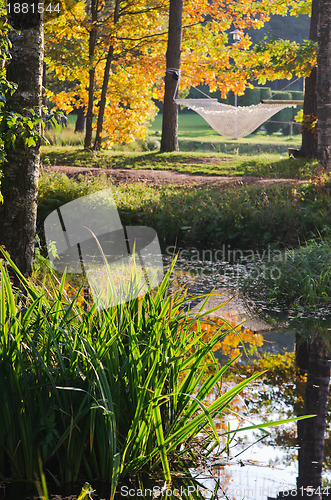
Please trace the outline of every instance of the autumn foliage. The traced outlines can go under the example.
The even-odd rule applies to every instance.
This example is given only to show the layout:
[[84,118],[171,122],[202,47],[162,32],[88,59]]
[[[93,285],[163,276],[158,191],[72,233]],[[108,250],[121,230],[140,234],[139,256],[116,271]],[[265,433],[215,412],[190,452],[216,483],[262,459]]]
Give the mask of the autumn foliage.
[[[148,124],[155,117],[157,109],[152,99],[163,97],[163,77],[165,73],[165,55],[167,38],[168,0],[141,0],[129,1],[91,0],[91,2],[80,1],[74,4],[62,3],[61,15],[46,22],[46,60],[48,71],[47,98],[58,108],[68,113],[82,105],[86,111],[88,107],[91,70],[93,74],[93,115],[97,116],[100,104],[102,84],[104,80],[107,56],[111,48],[111,59],[103,125],[103,145],[108,147],[121,142],[128,142],[145,135]],[[289,1],[271,0],[267,3],[253,0],[189,0],[184,3],[182,55],[180,89],[207,83],[211,90],[220,89],[223,95],[231,90],[241,94],[252,79],[291,77],[293,72],[307,75],[315,62],[315,48],[308,45],[304,47],[281,43],[265,43],[256,48],[252,47],[248,29],[262,27],[272,14],[295,15],[310,12],[310,0],[293,0]],[[229,33],[233,28],[243,32],[240,42],[232,43]],[[91,17],[92,1],[96,9],[93,21]]]

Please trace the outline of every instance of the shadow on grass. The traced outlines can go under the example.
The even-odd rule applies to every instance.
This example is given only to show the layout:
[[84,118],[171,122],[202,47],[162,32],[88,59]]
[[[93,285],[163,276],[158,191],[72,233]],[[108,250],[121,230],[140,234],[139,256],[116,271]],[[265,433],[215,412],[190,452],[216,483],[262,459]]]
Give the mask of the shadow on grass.
[[239,168],[243,175],[258,176],[269,178],[286,178],[309,179],[317,174],[318,162],[307,159],[303,159],[285,158],[275,162],[265,162],[254,159],[241,162]]
[[[78,149],[71,150],[67,148],[62,151],[58,149],[42,153],[42,161],[45,166],[53,166],[57,165],[83,167],[87,168],[92,167],[106,168],[138,169],[175,170],[190,173],[191,166],[196,173],[205,174],[222,174],[222,168],[218,168],[218,164],[232,160],[229,158],[223,158],[216,154],[207,156],[202,153],[196,153],[184,154],[179,152],[169,153],[162,153],[158,151],[136,153],[119,153],[102,151],[97,153]],[[214,166],[216,167],[210,173],[208,169]]]
[[42,161],[45,166],[61,165],[87,168],[92,167],[111,169],[121,168],[126,169],[171,170],[190,174],[211,175],[244,175],[271,178],[289,178],[308,179],[317,174],[317,162],[304,159],[283,158],[279,159],[274,156],[263,154],[248,159],[245,155],[236,154],[231,157],[224,157],[222,153],[208,154],[194,151],[186,152],[160,153],[159,151],[132,153],[122,153],[103,151],[97,153],[74,148],[55,149],[42,153]]

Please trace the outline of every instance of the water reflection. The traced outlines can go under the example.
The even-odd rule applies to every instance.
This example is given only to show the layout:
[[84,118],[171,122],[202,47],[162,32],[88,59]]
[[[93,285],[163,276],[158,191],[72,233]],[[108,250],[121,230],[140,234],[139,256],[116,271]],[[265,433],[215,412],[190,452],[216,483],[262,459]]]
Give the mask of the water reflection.
[[[316,414],[316,416],[311,422],[303,421],[298,421],[298,436],[299,450],[298,461],[299,467],[297,483],[297,488],[299,497],[306,498],[311,498],[315,500],[322,498],[322,476],[325,442],[325,436],[327,424],[329,392],[330,374],[330,343],[325,331],[318,331],[318,327],[315,331],[313,330],[309,340],[308,349],[309,353],[308,358],[307,377],[304,412],[308,414]],[[331,499],[331,488],[329,495]]]
[[[255,384],[246,395],[247,413],[255,423],[306,414],[317,414],[314,419],[301,421],[296,424],[272,429],[267,438],[259,442],[261,434],[250,432],[242,436],[238,434],[232,445],[227,463],[223,465],[219,457],[215,457],[206,468],[200,471],[201,481],[211,489],[217,478],[220,482],[219,497],[237,500],[266,500],[270,498],[294,497],[319,499],[328,492],[331,499],[331,478],[330,465],[331,455],[329,434],[330,426],[329,388],[330,380],[330,344],[331,318],[323,311],[318,320],[307,317],[303,314],[291,314],[277,307],[272,308],[261,301],[244,301],[237,292],[240,282],[247,272],[247,267],[242,263],[231,265],[226,263],[200,262],[195,263],[183,260],[178,263],[179,272],[175,279],[178,285],[185,283],[190,293],[208,293],[215,289],[222,295],[218,300],[224,300],[224,296],[236,295],[232,306],[239,321],[245,315],[258,332],[263,331],[265,339],[272,340],[272,344],[265,342],[261,351],[273,353],[264,357],[276,363],[279,355],[294,352],[286,358],[288,363],[271,373],[262,381]],[[241,374],[247,376],[242,366]]]

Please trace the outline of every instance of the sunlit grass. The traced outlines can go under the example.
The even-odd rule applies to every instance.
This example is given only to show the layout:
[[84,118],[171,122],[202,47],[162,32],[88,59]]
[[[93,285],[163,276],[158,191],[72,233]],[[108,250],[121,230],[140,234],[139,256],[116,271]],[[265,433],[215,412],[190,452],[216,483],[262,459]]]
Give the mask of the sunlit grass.
[[271,153],[262,153],[253,155],[225,154],[194,152],[178,152],[170,153],[148,152],[130,152],[122,153],[111,151],[90,152],[75,148],[55,146],[51,147],[44,147],[42,149],[42,162],[44,166],[61,165],[83,167],[96,167],[108,169],[122,168],[157,170],[167,170],[190,174],[236,176],[254,176],[270,178],[284,177],[288,178],[308,179],[317,174],[317,162],[307,159],[290,159],[287,154]]
[[[191,152],[198,151],[206,153],[238,154],[253,155],[264,153],[275,153],[288,155],[287,151],[289,147],[294,148],[299,148],[301,144],[301,135],[285,136],[279,133],[268,135],[264,132],[259,132],[250,136],[237,139],[229,139],[216,133],[197,113],[179,113],[179,121],[178,134],[180,149],[181,151]],[[162,115],[158,114],[150,126],[146,139],[140,139],[127,144],[118,144],[113,147],[113,151],[121,152],[144,151],[157,151],[160,147],[162,124]],[[68,120],[68,126],[64,128],[60,126],[54,127],[45,134],[51,145],[56,146],[83,146],[84,134],[80,133],[74,133],[75,123],[75,115],[69,115]]]

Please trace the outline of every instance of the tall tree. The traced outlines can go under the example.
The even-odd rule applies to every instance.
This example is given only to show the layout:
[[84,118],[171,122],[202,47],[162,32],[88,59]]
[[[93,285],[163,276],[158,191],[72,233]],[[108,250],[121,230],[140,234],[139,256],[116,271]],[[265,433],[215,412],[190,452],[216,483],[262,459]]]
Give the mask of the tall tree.
[[[317,156],[317,137],[315,125],[317,116],[316,77],[317,69],[315,65],[312,70],[309,76],[305,78],[305,87],[303,111],[302,138],[302,144],[298,156],[316,158]],[[310,32],[309,37],[312,41],[317,42],[317,32],[318,16],[319,0],[313,0],[311,13]]]
[[95,73],[96,69],[95,64],[95,53],[97,41],[98,29],[97,20],[98,22],[98,0],[91,0],[90,8],[91,24],[89,31],[89,48],[88,52],[89,64],[89,76],[88,99],[86,118],[86,129],[84,145],[86,149],[90,148],[92,144],[92,137],[93,115],[94,100],[95,84]]
[[178,106],[174,101],[175,93],[177,89],[180,70],[181,58],[182,26],[183,4],[183,0],[170,0],[168,38],[168,42],[166,56],[166,64],[165,87],[163,111],[161,150],[163,152],[169,152],[178,150],[178,139],[177,135],[178,125]]
[[318,33],[317,75],[317,106],[318,128],[318,159],[321,166],[326,170],[331,170],[331,4],[330,0],[319,0]]
[[[4,201],[0,208],[0,243],[4,245],[19,268],[26,275],[31,275],[34,252],[36,221],[38,180],[40,161],[40,150],[38,144],[34,145],[34,141],[27,141],[23,134],[18,134],[14,145],[9,139],[5,142],[6,162],[3,167],[2,193]],[[11,58],[8,65],[7,72],[8,80],[15,83],[17,87],[14,93],[7,98],[6,109],[7,113],[18,113],[27,118],[28,129],[31,125],[31,109],[40,116],[41,110],[43,63],[43,32],[42,13],[38,13],[38,0],[33,0],[27,4],[21,1],[9,0],[8,5],[8,20],[13,29],[10,33],[11,49]]]
[[[98,114],[96,133],[94,148],[95,150],[99,150],[101,147],[101,134],[103,129],[103,125],[106,105],[108,88],[110,76],[110,71],[114,56],[114,40],[110,40],[108,50],[101,91],[101,95]],[[115,27],[119,21],[120,9],[120,0],[115,0],[115,3],[113,15],[113,21]]]

